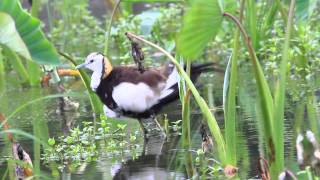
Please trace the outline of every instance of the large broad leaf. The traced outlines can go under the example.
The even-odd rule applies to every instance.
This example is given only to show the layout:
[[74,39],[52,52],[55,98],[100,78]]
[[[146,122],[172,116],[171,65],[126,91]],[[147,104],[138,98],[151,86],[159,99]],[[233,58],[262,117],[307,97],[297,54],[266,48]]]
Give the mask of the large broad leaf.
[[32,16],[24,10],[23,10],[19,1],[17,0],[0,0],[0,11],[8,13],[13,18],[15,22],[16,28],[28,49],[31,55],[32,59],[38,63],[43,64],[51,64],[55,65],[60,63],[59,58],[57,53],[54,47],[45,37],[40,27],[40,21]]
[[220,28],[222,20],[222,15],[221,8],[219,4],[218,0],[195,0],[192,5],[191,9],[186,13],[184,20],[184,25],[181,31],[178,36],[177,45],[178,52],[180,52],[185,58],[194,59],[198,57],[202,52],[208,42],[214,38]]
[[7,13],[0,12],[0,44],[4,45],[9,48],[13,51],[19,54],[25,58],[27,59],[31,59],[30,53],[24,43],[16,29],[14,21]]

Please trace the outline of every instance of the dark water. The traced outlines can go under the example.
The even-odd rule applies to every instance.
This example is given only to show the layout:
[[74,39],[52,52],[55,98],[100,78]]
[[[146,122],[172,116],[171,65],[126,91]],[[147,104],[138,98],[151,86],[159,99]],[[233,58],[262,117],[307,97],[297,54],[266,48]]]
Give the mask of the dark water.
[[[58,176],[61,179],[169,179],[187,179],[186,164],[186,154],[180,147],[180,136],[175,133],[170,133],[167,139],[156,138],[152,138],[147,142],[139,141],[138,147],[136,151],[137,157],[133,158],[130,154],[118,154],[111,156],[106,152],[101,152],[96,162],[85,163],[71,171],[67,170],[61,170]],[[20,129],[41,138],[46,136],[51,137],[57,137],[68,133],[69,128],[75,127],[81,124],[82,121],[93,121],[90,104],[80,81],[71,80],[65,88],[82,94],[81,96],[73,99],[81,104],[78,110],[56,114],[59,107],[57,99],[52,99],[39,102],[28,106],[22,110],[11,119],[9,123],[11,128]],[[257,176],[257,163],[259,156],[263,156],[263,144],[259,143],[258,125],[256,119],[259,118],[254,109],[253,94],[248,93],[241,88],[239,97],[243,97],[239,100],[237,135],[238,135],[237,146],[237,150],[239,169],[239,178],[244,179],[251,178]],[[32,99],[50,94],[59,93],[53,88],[21,88],[15,84],[9,77],[6,90],[0,97],[0,111],[7,115],[11,113],[18,107]],[[212,107],[215,107],[215,115],[220,126],[223,130],[222,93],[222,76],[217,75],[211,76],[201,77],[199,84],[202,94]],[[43,150],[39,144],[35,143],[31,140],[22,136],[17,136],[18,140],[31,156],[35,167],[41,170],[41,174],[46,177],[52,177],[52,170],[40,158]],[[203,120],[201,114],[192,101],[191,131],[192,147],[191,155],[195,159],[197,150],[201,148],[201,140],[200,127]],[[293,143],[291,119],[286,119],[286,153],[287,165],[294,168],[295,155]],[[7,168],[6,157],[11,148],[2,136],[0,139],[0,177],[3,176]],[[181,119],[181,106],[177,101],[164,109],[162,112],[167,114],[170,121],[175,121]],[[139,131],[139,123],[134,120],[122,120],[121,123],[128,123],[129,131]],[[161,120],[159,124],[164,124]],[[213,94],[213,98],[209,96]]]

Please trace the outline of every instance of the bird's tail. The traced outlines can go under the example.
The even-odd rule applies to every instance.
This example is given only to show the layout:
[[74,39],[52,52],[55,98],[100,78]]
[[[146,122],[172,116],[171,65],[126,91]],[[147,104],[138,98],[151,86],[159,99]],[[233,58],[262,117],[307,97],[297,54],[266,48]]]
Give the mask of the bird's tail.
[[213,72],[224,73],[224,70],[218,67],[217,68],[217,64],[213,62],[208,62],[206,63],[196,64],[192,64],[191,67],[191,77],[190,77],[193,82],[195,82],[197,78],[198,78],[201,73],[208,72]]
[[[168,79],[167,86],[159,102],[152,109],[156,112],[160,110],[162,106],[172,102],[178,99],[179,97],[178,79],[179,78],[174,76],[178,76],[177,70],[174,68],[170,75]],[[207,62],[209,63],[196,64],[192,64],[191,67],[191,75],[190,80],[191,78],[192,82],[196,82],[197,79],[201,73],[206,72],[220,72],[218,73],[225,72],[221,69],[217,68],[215,63],[211,62]]]

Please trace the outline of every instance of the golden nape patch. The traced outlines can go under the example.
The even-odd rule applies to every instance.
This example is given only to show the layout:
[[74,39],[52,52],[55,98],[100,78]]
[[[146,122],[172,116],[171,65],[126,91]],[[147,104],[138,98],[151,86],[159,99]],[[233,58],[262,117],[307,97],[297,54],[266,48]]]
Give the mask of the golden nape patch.
[[108,58],[104,57],[104,71],[103,78],[106,78],[111,72],[113,68]]

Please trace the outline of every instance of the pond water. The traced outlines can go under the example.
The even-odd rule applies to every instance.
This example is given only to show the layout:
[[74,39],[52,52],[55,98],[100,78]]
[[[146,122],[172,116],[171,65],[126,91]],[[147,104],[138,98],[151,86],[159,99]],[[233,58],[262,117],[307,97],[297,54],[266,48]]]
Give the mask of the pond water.
[[[52,171],[53,167],[46,164],[41,159],[44,147],[30,139],[23,136],[18,136],[17,138],[24,148],[30,154],[33,161],[35,170],[40,171],[43,177],[51,177],[55,176],[61,179],[164,179],[187,179],[187,155],[191,155],[195,159],[197,150],[201,148],[201,140],[200,127],[203,119],[198,109],[192,100],[191,132],[192,148],[188,153],[182,150],[180,146],[181,142],[181,138],[176,131],[171,130],[166,139],[162,139],[158,137],[150,138],[148,142],[143,141],[141,134],[138,133],[138,142],[134,157],[129,153],[120,153],[111,155],[103,149],[100,151],[96,161],[83,163],[78,167],[71,170],[66,168],[64,170]],[[67,135],[70,128],[80,126],[81,128],[83,121],[94,121],[92,114],[90,103],[87,97],[80,80],[75,80],[71,79],[66,84],[66,88],[78,93],[81,95],[72,99],[80,103],[79,109],[75,111],[68,111],[61,113],[57,113],[59,106],[57,99],[51,99],[37,102],[27,106],[16,114],[9,122],[10,128],[20,129],[37,137],[45,139],[49,137],[57,137],[63,135]],[[240,95],[237,121],[238,123],[238,131],[237,150],[239,169],[239,177],[242,179],[254,178],[258,175],[257,168],[257,163],[260,156],[263,156],[263,144],[259,144],[258,125],[256,119],[260,117],[255,113],[253,99],[254,93],[239,88]],[[15,75],[7,77],[6,89],[0,96],[0,111],[7,115],[11,114],[16,108],[37,97],[58,93],[54,88],[22,88],[14,83]],[[215,74],[201,76],[199,83],[202,94],[214,111],[219,124],[223,128],[222,95],[223,75]],[[293,119],[290,110],[286,120],[286,143],[285,150],[287,167],[296,169],[295,157],[293,130]],[[0,178],[6,173],[7,165],[8,152],[10,152],[10,146],[3,135],[0,138]],[[163,114],[167,114],[170,126],[174,125],[174,121],[181,119],[181,106],[178,101],[163,109]],[[135,132],[139,131],[139,123],[135,120],[121,120],[121,123],[128,124],[126,131]],[[163,126],[164,122],[159,117],[159,121]]]

